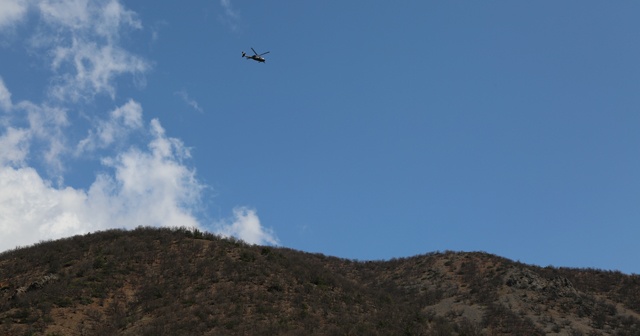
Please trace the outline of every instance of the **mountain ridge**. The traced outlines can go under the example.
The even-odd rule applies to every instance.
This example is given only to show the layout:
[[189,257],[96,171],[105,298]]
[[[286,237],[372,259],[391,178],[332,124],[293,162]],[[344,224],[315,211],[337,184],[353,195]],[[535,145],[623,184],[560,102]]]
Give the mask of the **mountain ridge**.
[[450,335],[640,335],[640,276],[611,271],[532,266],[483,252],[435,252],[383,261],[356,261],[278,247],[250,245],[233,238],[223,238],[196,229],[141,227],[131,231],[111,230],[46,242],[0,253],[0,333],[10,335],[141,335],[296,334]]

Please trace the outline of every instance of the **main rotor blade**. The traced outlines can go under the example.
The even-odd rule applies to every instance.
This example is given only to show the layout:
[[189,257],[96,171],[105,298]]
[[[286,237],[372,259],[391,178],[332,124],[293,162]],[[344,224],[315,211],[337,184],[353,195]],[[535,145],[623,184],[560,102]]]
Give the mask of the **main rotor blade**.
[[269,53],[271,51],[267,51],[267,52],[261,54],[258,56],[261,56]]
[[252,48],[251,48],[255,55],[258,55],[256,51]]

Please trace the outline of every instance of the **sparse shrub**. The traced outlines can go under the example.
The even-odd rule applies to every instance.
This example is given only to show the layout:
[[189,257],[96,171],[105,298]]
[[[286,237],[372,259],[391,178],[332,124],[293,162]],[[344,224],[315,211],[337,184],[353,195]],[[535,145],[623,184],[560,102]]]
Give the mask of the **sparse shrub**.
[[[483,253],[429,253],[421,256],[383,261],[352,261],[319,254],[309,254],[285,248],[249,245],[234,238],[221,238],[194,228],[159,228],[139,227],[132,231],[112,230],[37,244],[29,248],[0,253],[0,273],[15,275],[10,289],[0,291],[0,316],[0,334],[43,333],[47,324],[55,323],[54,308],[71,308],[86,317],[70,334],[112,335],[117,334],[159,335],[170,334],[316,334],[416,335],[429,334],[477,336],[483,334],[542,335],[540,325],[550,323],[552,313],[560,313],[568,318],[582,316],[593,320],[593,324],[618,335],[639,335],[640,322],[631,315],[622,316],[615,305],[621,303],[628,309],[639,306],[640,278],[615,272],[545,268],[536,268]],[[548,292],[529,289],[511,293],[512,297],[523,300],[511,310],[499,303],[503,293],[505,276],[515,267],[525,268],[545,279],[566,278],[579,294],[550,296]],[[52,271],[60,278],[56,281],[35,286],[19,298],[7,300],[17,286],[26,286]],[[468,321],[464,304],[485,313],[481,325]],[[459,304],[448,318],[435,313],[438,304]],[[566,323],[563,330],[571,332],[570,323]],[[529,318],[537,313],[535,322]],[[563,332],[557,325],[553,330]]]
[[240,260],[244,262],[254,262],[256,259],[256,255],[250,251],[243,251],[240,256]]

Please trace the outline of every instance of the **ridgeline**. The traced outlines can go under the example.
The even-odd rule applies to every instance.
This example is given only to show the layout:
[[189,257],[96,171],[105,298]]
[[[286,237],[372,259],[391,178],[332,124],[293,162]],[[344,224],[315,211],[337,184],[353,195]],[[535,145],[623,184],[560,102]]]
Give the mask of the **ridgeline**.
[[611,271],[530,266],[486,253],[440,252],[386,261],[354,261],[277,247],[256,246],[193,229],[179,228],[139,228],[131,231],[112,230],[41,243],[0,254],[0,335],[392,335],[640,335],[640,276]]

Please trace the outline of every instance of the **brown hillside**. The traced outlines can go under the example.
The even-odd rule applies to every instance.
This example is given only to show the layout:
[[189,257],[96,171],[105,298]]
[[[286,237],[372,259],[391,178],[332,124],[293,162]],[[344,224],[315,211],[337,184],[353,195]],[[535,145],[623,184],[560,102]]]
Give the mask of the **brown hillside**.
[[223,239],[197,230],[140,228],[132,231],[113,230],[48,242],[0,254],[0,335],[378,335],[640,335],[640,276],[607,271],[529,266],[485,253],[435,253],[388,261],[354,261],[280,248],[248,245],[233,239]]

